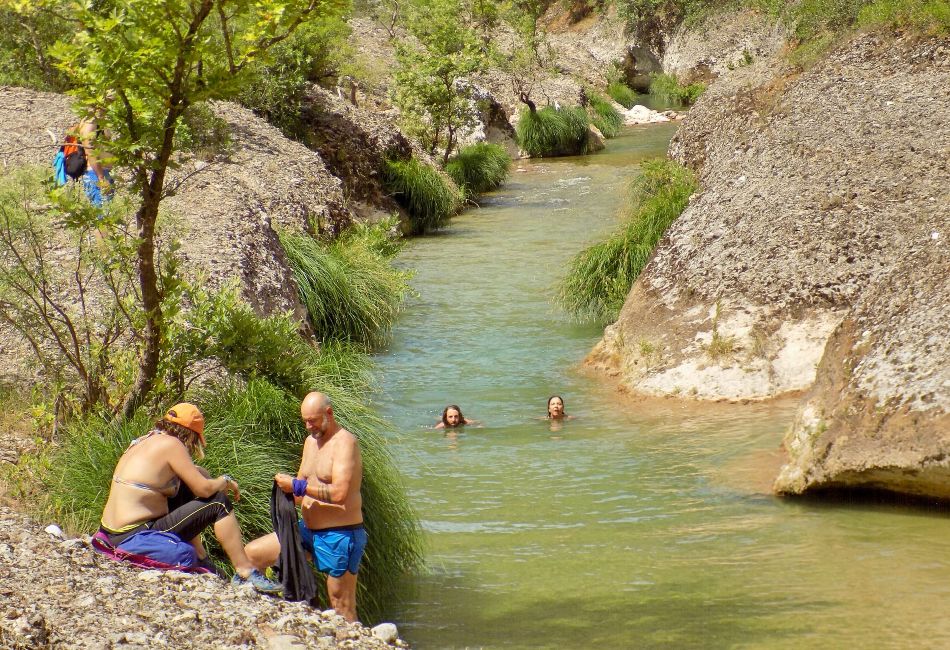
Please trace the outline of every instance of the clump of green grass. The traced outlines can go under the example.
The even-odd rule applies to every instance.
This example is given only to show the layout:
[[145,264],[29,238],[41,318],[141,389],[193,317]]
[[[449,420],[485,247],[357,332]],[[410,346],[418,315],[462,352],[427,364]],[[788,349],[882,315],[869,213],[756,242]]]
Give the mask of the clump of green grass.
[[574,257],[567,273],[557,290],[556,301],[576,318],[607,323],[616,320],[632,284],[647,263],[656,245],[668,227],[685,209],[689,197],[696,188],[695,177],[688,169],[672,161],[661,159],[643,163],[640,177],[633,183],[629,205],[625,208],[620,228],[604,240],[589,247]]
[[723,336],[719,330],[719,322],[721,314],[721,301],[717,301],[712,324],[712,333],[710,343],[704,347],[705,351],[710,358],[715,361],[719,361],[726,357],[731,356],[736,350],[737,346],[735,337],[731,336]]
[[650,87],[650,93],[667,100],[677,101],[685,105],[692,105],[707,88],[703,83],[695,83],[687,85],[681,84],[676,76],[671,74],[658,74],[653,77]]
[[414,159],[406,161],[387,161],[384,182],[387,189],[409,213],[411,224],[410,234],[418,235],[445,225],[446,221],[458,211],[462,202],[461,192],[452,183],[446,175],[441,173],[433,167]]
[[575,107],[557,110],[550,105],[534,112],[525,107],[522,111],[517,125],[516,134],[519,145],[529,156],[536,157],[574,155],[586,153],[587,149],[588,125],[587,113],[583,108]]
[[302,303],[306,306],[312,323],[319,338],[348,341],[371,347],[384,342],[409,290],[408,275],[404,272],[394,269],[387,258],[374,251],[366,240],[358,237],[349,237],[327,244],[306,235],[282,233],[280,239],[293,271]]
[[860,9],[857,19],[858,26],[866,28],[881,26],[888,26],[900,29],[909,29],[922,32],[943,35],[950,33],[950,0],[876,0]]
[[446,165],[445,169],[459,187],[470,197],[493,190],[502,185],[509,175],[511,158],[501,145],[480,142],[463,148]]
[[619,104],[629,109],[636,105],[637,97],[637,93],[623,82],[617,81],[612,81],[607,88],[607,92],[610,97]]
[[619,133],[623,124],[623,118],[620,114],[608,100],[599,94],[592,92],[588,94],[589,102],[589,108],[591,115],[591,121],[606,138],[611,138],[616,137]]

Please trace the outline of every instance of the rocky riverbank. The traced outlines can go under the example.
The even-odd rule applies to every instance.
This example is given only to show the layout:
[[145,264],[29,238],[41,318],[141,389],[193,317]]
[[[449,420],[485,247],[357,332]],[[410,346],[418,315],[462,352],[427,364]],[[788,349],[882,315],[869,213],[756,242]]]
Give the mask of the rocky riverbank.
[[386,623],[372,630],[358,623],[350,624],[332,610],[321,611],[303,603],[294,603],[259,595],[248,586],[236,588],[216,576],[137,570],[94,553],[86,538],[59,538],[25,516],[0,505],[0,631],[0,648],[74,648],[78,649],[145,648],[263,648],[271,650],[301,650],[305,648],[375,649],[409,646],[396,636],[395,627]]
[[701,187],[659,246],[629,295],[619,319],[590,356],[589,363],[618,377],[625,389],[645,394],[733,400],[762,399],[810,389],[787,444],[792,459],[775,488],[792,493],[822,487],[873,487],[943,498],[950,498],[950,352],[939,324],[950,321],[950,167],[950,40],[885,33],[856,34],[804,72],[791,67],[783,56],[781,32],[762,15],[740,14],[692,32],[679,31],[670,45],[668,63],[682,75],[711,79],[710,88],[688,116],[671,144],[670,155],[698,172]]

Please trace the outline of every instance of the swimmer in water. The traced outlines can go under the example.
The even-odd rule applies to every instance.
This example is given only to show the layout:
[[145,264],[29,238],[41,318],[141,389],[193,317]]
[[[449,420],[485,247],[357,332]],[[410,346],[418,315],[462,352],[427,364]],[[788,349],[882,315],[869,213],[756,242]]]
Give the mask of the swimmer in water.
[[468,424],[475,424],[476,421],[465,418],[461,411],[459,406],[453,404],[445,407],[442,413],[440,421],[435,426],[436,429],[451,428],[456,428]]
[[562,397],[558,395],[553,395],[548,399],[547,406],[547,414],[546,419],[553,420],[562,420],[573,419],[573,416],[566,414],[564,402]]

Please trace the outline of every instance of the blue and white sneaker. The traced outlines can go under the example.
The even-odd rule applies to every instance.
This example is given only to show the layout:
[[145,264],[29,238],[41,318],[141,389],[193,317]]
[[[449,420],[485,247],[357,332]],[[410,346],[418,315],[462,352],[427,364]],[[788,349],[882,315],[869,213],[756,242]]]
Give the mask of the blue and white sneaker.
[[282,595],[282,585],[269,579],[257,569],[253,569],[247,578],[243,578],[237,573],[234,574],[231,583],[234,586],[240,586],[246,584],[250,584],[254,589],[260,593],[271,595]]

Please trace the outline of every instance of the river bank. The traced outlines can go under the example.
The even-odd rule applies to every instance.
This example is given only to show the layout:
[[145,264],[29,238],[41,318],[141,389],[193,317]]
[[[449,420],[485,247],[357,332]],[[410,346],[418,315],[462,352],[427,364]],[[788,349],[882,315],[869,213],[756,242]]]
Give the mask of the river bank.
[[950,500],[950,428],[950,346],[938,328],[950,318],[950,250],[947,245],[950,130],[950,39],[878,29],[845,37],[804,71],[791,64],[782,46],[787,38],[767,15],[741,12],[675,33],[665,64],[682,76],[706,74],[711,83],[671,143],[670,156],[699,173],[700,186],[632,288],[620,317],[590,354],[589,363],[618,379],[625,389],[652,395],[739,401],[805,392],[795,427],[786,440],[790,462],[778,479],[775,489],[787,494],[827,488],[872,488]]
[[92,550],[87,537],[72,538],[58,537],[45,531],[42,525],[4,506],[0,506],[0,593],[4,598],[0,611],[0,646],[7,648],[70,648],[95,650],[117,648],[245,648],[250,646],[275,650],[296,650],[304,648],[347,648],[374,649],[409,646],[395,637],[378,638],[370,629],[359,624],[350,624],[331,610],[321,611],[303,603],[292,603],[259,595],[248,586],[235,588],[220,578],[172,572],[142,571],[105,558]]

